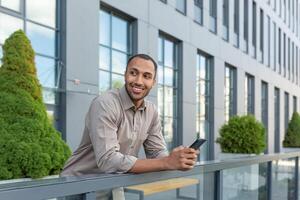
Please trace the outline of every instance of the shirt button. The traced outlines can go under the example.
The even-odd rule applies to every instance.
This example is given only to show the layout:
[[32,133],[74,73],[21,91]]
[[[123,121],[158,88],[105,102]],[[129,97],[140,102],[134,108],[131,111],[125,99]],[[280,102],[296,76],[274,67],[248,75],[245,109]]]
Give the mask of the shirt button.
[[131,149],[133,149],[133,146],[130,146]]

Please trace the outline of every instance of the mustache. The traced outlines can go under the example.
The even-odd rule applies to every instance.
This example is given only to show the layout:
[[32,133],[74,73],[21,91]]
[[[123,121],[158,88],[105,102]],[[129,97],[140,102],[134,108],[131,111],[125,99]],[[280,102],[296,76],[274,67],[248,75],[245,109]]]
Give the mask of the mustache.
[[144,86],[140,84],[133,83],[129,85],[132,87],[135,87],[141,89],[145,89],[145,87]]

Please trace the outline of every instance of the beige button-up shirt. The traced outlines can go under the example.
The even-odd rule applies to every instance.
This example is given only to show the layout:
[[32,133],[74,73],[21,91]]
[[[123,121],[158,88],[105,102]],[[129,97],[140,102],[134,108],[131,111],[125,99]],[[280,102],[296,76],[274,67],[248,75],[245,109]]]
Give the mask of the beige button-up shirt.
[[140,108],[135,111],[135,107],[128,94],[124,86],[123,88],[111,90],[95,98],[92,102],[86,117],[84,131],[80,145],[67,162],[61,174],[63,176],[102,173],[124,173],[130,170],[133,166],[137,159],[138,153],[143,144],[145,151],[147,158],[156,158],[169,155],[161,132],[161,125],[157,110],[154,104],[146,100]]

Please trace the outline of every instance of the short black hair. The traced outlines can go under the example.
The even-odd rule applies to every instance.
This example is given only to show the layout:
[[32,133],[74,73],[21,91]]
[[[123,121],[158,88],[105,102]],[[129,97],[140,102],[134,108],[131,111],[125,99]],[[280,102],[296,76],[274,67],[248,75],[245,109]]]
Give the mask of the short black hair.
[[157,69],[157,64],[153,58],[146,54],[136,54],[132,56],[128,59],[126,67],[126,71],[127,71],[128,65],[134,58],[141,58],[145,60],[150,60],[154,65],[155,72],[154,77],[154,78],[156,77]]

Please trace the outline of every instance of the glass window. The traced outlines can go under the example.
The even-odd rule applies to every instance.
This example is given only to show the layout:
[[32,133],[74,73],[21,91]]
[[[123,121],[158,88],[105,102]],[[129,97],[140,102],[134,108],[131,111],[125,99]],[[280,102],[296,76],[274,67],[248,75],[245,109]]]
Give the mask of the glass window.
[[127,43],[128,41],[128,34],[129,30],[128,26],[128,22],[118,17],[112,16],[112,48],[125,52],[127,52],[129,47]]
[[293,96],[293,112],[297,112],[297,97],[295,96]]
[[294,63],[294,42],[292,42],[291,49],[292,47],[291,51],[292,51],[291,55],[292,69],[292,74],[291,72],[292,76],[292,82],[294,82],[294,75],[295,73],[294,66],[295,68]]
[[264,61],[264,14],[262,9],[260,9],[260,62],[263,63]]
[[291,67],[291,57],[290,52],[291,46],[290,42],[291,44],[290,38],[288,38],[287,57],[288,64],[287,64],[288,66],[287,71],[288,78],[290,81],[290,75],[291,69],[290,71]]
[[283,65],[284,77],[286,77],[286,35],[284,32],[283,37]]
[[277,88],[275,88],[274,93],[274,123],[275,141],[275,152],[280,152],[280,145],[281,147],[280,140],[280,90]]
[[123,86],[124,82],[124,73],[126,69],[127,60],[131,54],[132,39],[129,33],[130,31],[130,21],[126,20],[127,17],[122,18],[117,14],[110,11],[101,9],[99,12],[100,25],[99,40],[100,44],[99,49],[99,71],[99,92],[101,93],[109,89],[114,88],[119,88]]
[[278,32],[278,59],[279,69],[279,73],[281,73],[281,30],[279,27]]
[[285,125],[284,129],[285,133],[287,129],[288,128],[289,118],[289,94],[286,92],[285,91],[284,98],[284,113],[285,111],[284,120],[284,125]]
[[186,14],[186,0],[176,0],[176,10],[177,10],[182,13],[185,14]]
[[[261,90],[261,116],[262,122],[265,128],[265,138],[266,144],[269,144],[268,143],[268,85],[267,83],[262,81]],[[266,151],[267,153],[267,149],[268,145],[267,145],[266,146]]]
[[110,45],[110,38],[111,34],[110,21],[110,17],[109,13],[106,12],[102,10],[100,12],[99,19],[100,23],[101,21],[99,28],[99,38],[100,44],[108,46]]
[[235,0],[234,3],[234,45],[237,47],[239,47],[239,4],[240,0]]
[[202,25],[203,23],[203,0],[194,0],[194,13],[195,21],[200,24]]
[[257,27],[256,18],[257,20],[256,13],[256,2],[253,1],[252,6],[252,55],[255,59],[256,57],[256,37],[257,29],[256,25]]
[[248,23],[249,14],[248,14],[249,12],[248,7],[249,9],[248,4],[248,0],[244,0],[244,27],[243,25],[244,31],[244,43],[243,47],[244,52],[248,53],[248,32],[249,30],[248,31],[249,21]]
[[251,74],[246,74],[245,81],[245,112],[246,114],[250,114],[254,115],[254,103],[255,97],[254,99],[255,89],[254,84],[255,84],[254,80],[254,76],[250,75]]
[[237,88],[236,81],[236,68],[233,67],[227,64],[226,63],[225,70],[225,80],[224,86],[225,86],[224,90],[225,96],[225,104],[224,108],[225,112],[225,121],[228,121],[230,117],[236,115],[237,98],[236,97],[236,86]]
[[229,0],[223,0],[223,40],[224,38],[227,42],[229,39]]
[[53,57],[55,56],[55,31],[51,29],[47,28],[28,22],[27,23],[27,35],[31,41],[31,43],[35,52]]
[[4,14],[0,12],[0,44],[4,44],[5,39],[6,39],[15,31],[19,29],[23,29],[23,20],[17,18],[9,15]]
[[268,26],[267,24],[268,28],[268,34],[267,32],[268,36],[267,41],[268,45],[267,43],[268,47],[268,51],[267,62],[267,66],[270,67],[271,63],[270,55],[271,49],[271,27],[270,18],[269,16],[267,17],[268,21]]
[[55,60],[53,59],[48,58],[36,55],[35,59],[35,63],[36,63],[38,77],[41,84],[45,87],[54,88],[57,86],[56,82],[56,78],[55,72],[56,74],[55,65]]
[[[212,110],[210,104],[212,100],[210,89],[211,79],[212,57],[198,53],[197,56],[197,63],[196,68],[197,72],[196,75],[196,111],[196,133],[197,137],[209,139],[211,134],[210,129],[211,124],[212,124],[211,120]],[[202,148],[202,153],[200,156],[200,160],[207,160],[209,157],[209,144],[205,144]]]
[[212,32],[216,33],[217,31],[217,0],[210,0],[209,2],[209,6],[210,20],[210,24],[209,28]]
[[276,66],[277,62],[276,57],[277,57],[276,53],[276,49],[277,45],[275,44],[277,44],[276,40],[277,42],[276,37],[276,25],[274,21],[273,23],[273,55],[274,59],[273,62],[274,60],[273,66],[273,70],[276,71]]
[[177,55],[178,42],[174,39],[169,39],[169,37],[165,37],[164,35],[160,35],[158,41],[160,43],[158,51],[161,53],[161,59],[159,59],[158,64],[158,107],[159,113],[162,123],[163,130],[162,131],[166,141],[169,150],[176,146],[177,130],[177,126],[178,116],[177,112],[178,104],[178,88],[177,84],[178,72],[177,68],[178,64],[178,53]]
[[26,0],[26,10],[27,18],[36,22],[50,26],[54,28],[56,23],[56,1],[52,0],[44,0],[40,1],[32,0]]
[[0,2],[1,6],[8,8],[15,11],[20,12],[21,10],[21,4],[20,0],[1,0]]

